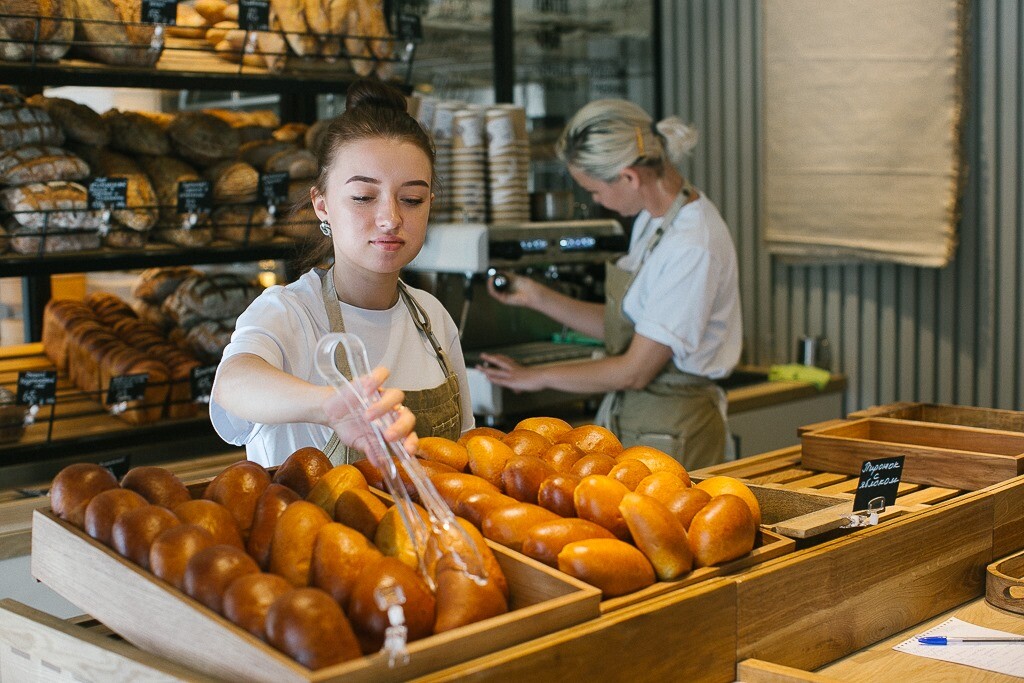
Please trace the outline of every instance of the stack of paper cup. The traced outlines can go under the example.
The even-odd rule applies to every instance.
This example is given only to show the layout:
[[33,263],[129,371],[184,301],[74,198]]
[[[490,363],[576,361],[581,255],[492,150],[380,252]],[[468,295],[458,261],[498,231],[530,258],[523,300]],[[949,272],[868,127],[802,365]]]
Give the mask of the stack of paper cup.
[[435,174],[438,186],[436,190],[431,212],[431,221],[436,222],[451,222],[455,216],[452,190],[454,113],[465,106],[464,103],[452,101],[441,101],[436,104],[432,117],[431,130],[435,147]]
[[453,219],[464,222],[485,222],[487,218],[487,197],[486,150],[484,132],[485,117],[483,107],[470,107],[455,111],[453,119],[452,154],[452,172],[450,185],[452,199]]
[[487,150],[487,174],[489,189],[489,212],[491,223],[525,222],[529,220],[529,201],[528,190],[529,168],[529,142],[526,127],[526,117],[524,108],[501,103],[487,109],[485,115]]

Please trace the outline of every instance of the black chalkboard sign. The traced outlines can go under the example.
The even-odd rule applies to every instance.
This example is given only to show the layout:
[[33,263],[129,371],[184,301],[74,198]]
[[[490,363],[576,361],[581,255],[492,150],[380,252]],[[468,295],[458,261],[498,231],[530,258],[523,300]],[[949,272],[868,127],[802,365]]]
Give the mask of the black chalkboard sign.
[[101,466],[107,468],[119,481],[130,470],[130,455],[124,455],[119,457],[113,458],[97,463]]
[[97,177],[88,185],[88,206],[92,209],[100,209],[109,208],[118,209],[127,207],[127,187],[128,179],[121,177]]
[[106,405],[112,405],[123,402],[137,401],[143,399],[148,381],[148,373],[111,377],[106,398]]
[[287,199],[288,193],[289,175],[287,171],[281,172],[260,174],[259,179],[259,196],[262,203],[275,205],[282,203]]
[[413,42],[422,41],[423,37],[423,32],[421,18],[416,14],[409,12],[399,12],[397,19],[397,36],[402,40],[407,42],[411,41]]
[[270,0],[239,0],[238,7],[238,24],[240,29],[248,31],[266,31],[270,30],[269,12],[270,8]]
[[16,402],[22,405],[51,405],[56,403],[56,391],[57,375],[56,371],[46,370],[42,371],[23,371],[18,374]]
[[207,180],[193,180],[178,182],[177,213],[182,214],[208,212],[212,207],[212,200],[211,183]]
[[217,367],[215,364],[210,366],[201,366],[193,368],[190,372],[190,378],[191,394],[193,401],[208,403],[212,390],[212,386]]
[[142,0],[141,7],[141,19],[142,23],[146,23],[170,25],[176,25],[176,17],[178,0]]
[[862,466],[854,501],[854,511],[860,511],[868,509],[868,502],[875,498],[883,497],[887,506],[895,505],[897,490],[901,479],[904,460],[904,455],[896,457],[865,461]]

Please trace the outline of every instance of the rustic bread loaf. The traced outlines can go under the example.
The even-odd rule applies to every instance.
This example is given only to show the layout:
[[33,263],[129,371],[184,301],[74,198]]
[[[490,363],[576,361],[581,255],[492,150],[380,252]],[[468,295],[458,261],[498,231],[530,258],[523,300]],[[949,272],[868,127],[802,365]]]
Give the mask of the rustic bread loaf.
[[159,227],[153,229],[152,235],[157,240],[178,246],[191,248],[206,247],[213,241],[213,229],[205,223],[189,228],[182,228],[174,229]]
[[203,174],[212,184],[211,193],[214,204],[236,204],[256,201],[259,179],[259,172],[247,162],[228,159],[206,168]]
[[200,276],[200,272],[189,266],[173,266],[169,267],[150,268],[142,271],[132,286],[131,295],[150,304],[160,304],[187,278]]
[[264,169],[266,173],[287,172],[291,179],[304,179],[316,177],[317,171],[317,160],[310,151],[303,149],[294,149],[276,153],[267,159]]
[[151,155],[156,156],[169,154],[171,148],[165,132],[154,120],[138,112],[110,109],[101,116],[107,122],[111,137],[110,146],[116,149],[131,154]]
[[[157,207],[158,203],[156,193],[150,180],[141,167],[133,158],[108,149],[82,146],[73,146],[90,164],[93,177],[112,177],[125,178],[127,182],[127,208],[113,210],[112,215],[118,222],[127,227],[140,232],[147,231],[156,224],[159,215]],[[120,241],[125,242],[130,238],[126,236]]]
[[221,321],[210,320],[200,322],[186,332],[186,341],[191,351],[199,358],[211,363],[219,361],[234,329],[234,323],[229,324]]
[[15,61],[57,61],[68,52],[74,32],[74,24],[70,2],[66,0],[8,0],[4,4],[4,12],[9,15],[0,19],[0,59]]
[[0,152],[0,185],[16,185],[55,180],[83,180],[90,174],[90,166],[76,155],[60,147],[49,145],[28,145]]
[[68,345],[70,337],[70,329],[73,325],[95,320],[95,314],[85,303],[77,300],[63,299],[51,299],[44,307],[42,326],[42,340],[43,350],[45,354],[61,373],[67,371]]
[[8,85],[0,85],[0,106],[12,104],[23,104],[25,100],[24,96],[17,90],[13,87]]
[[276,234],[299,240],[326,239],[320,232],[318,227],[320,220],[316,215],[308,199],[308,187],[305,199],[305,204],[297,206],[280,217],[275,223]]
[[230,205],[217,208],[212,215],[215,237],[235,243],[244,244],[252,244],[265,242],[271,240],[275,234],[274,222],[270,221],[269,213],[265,206],[251,204],[249,205]]
[[195,11],[205,19],[209,24],[215,24],[225,19],[224,13],[229,3],[224,0],[196,0],[193,4]]
[[304,145],[304,136],[309,127],[308,123],[290,122],[276,128],[272,134],[273,139],[280,142],[291,143],[297,145]]
[[153,66],[161,54],[163,43],[153,44],[155,26],[141,24],[141,0],[71,0],[77,25],[78,41],[75,50],[106,64],[129,66]]
[[45,109],[53,121],[61,128],[64,133],[66,140],[98,147],[105,147],[110,142],[110,132],[106,121],[96,112],[92,108],[66,98],[50,97],[39,94],[31,97],[27,100],[29,104]]
[[240,143],[238,132],[222,119],[205,112],[185,112],[175,116],[167,131],[173,148],[182,158],[203,167],[210,166],[222,160],[233,157],[237,154]]
[[[10,213],[5,226],[11,238],[11,248],[17,252],[42,254],[60,251],[75,251],[98,248],[101,218],[98,212],[87,210],[87,190],[79,184],[63,181],[52,181],[47,183],[34,183],[0,190],[0,206]],[[45,233],[45,240],[39,236]]]
[[296,144],[271,139],[269,140],[261,140],[248,142],[241,145],[238,154],[239,158],[257,169],[262,170],[269,158],[278,153],[297,149]]
[[136,250],[143,249],[149,241],[149,235],[148,231],[139,231],[125,227],[120,224],[114,224],[105,235],[103,235],[101,240],[103,246],[113,249]]
[[61,146],[64,141],[63,132],[58,125],[53,122],[46,110],[38,107],[18,104],[0,106],[0,149],[10,149],[32,144]]
[[260,294],[261,287],[256,283],[234,274],[226,273],[219,273],[210,275],[191,278],[184,281],[163,303],[163,309],[180,327],[190,328],[202,320],[220,320],[236,317]]
[[198,214],[196,224],[188,228],[190,215],[178,212],[178,187],[180,182],[202,180],[201,176],[188,164],[173,157],[161,156],[159,157],[139,157],[140,164],[153,183],[160,207],[160,219],[152,235],[157,239],[181,246],[206,246],[212,241],[212,229],[206,227],[207,214]]

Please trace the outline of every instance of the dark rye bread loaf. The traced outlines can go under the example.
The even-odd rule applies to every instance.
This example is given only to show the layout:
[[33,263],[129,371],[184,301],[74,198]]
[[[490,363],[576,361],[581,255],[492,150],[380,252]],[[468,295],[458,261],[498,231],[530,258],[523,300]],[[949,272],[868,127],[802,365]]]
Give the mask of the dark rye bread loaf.
[[211,275],[195,277],[185,280],[164,302],[162,306],[163,311],[182,328],[189,328],[204,320],[220,320],[237,317],[259,294],[262,289],[258,284],[237,275],[226,273],[220,273]]
[[207,112],[198,111],[181,113],[175,116],[167,130],[174,151],[180,156],[190,162],[202,167],[214,165],[220,161],[234,157],[238,152],[240,141],[239,134],[231,125],[220,118]]
[[191,277],[197,277],[202,274],[190,266],[174,266],[170,267],[150,268],[142,271],[134,283],[131,292],[132,296],[150,304],[160,305],[168,296],[174,292],[183,281]]
[[55,123],[62,129],[67,140],[97,147],[104,147],[110,142],[110,133],[106,121],[90,107],[68,99],[41,95],[34,95],[26,101],[32,105],[45,109]]
[[130,154],[151,155],[165,155],[170,153],[171,147],[165,131],[153,118],[138,112],[110,109],[101,116],[110,129],[110,147]]
[[92,168],[92,176],[97,177],[111,177],[125,178],[127,182],[127,208],[113,210],[112,214],[115,220],[126,227],[142,232],[147,231],[156,224],[159,215],[157,207],[158,203],[156,193],[150,180],[141,167],[133,158],[109,149],[77,145],[73,148],[84,157]]

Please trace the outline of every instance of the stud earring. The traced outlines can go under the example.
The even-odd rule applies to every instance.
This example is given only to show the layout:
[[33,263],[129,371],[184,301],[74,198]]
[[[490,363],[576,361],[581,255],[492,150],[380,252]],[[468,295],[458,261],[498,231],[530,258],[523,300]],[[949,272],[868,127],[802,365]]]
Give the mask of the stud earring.
[[325,236],[330,236],[332,233],[331,226],[327,220],[322,220],[319,225],[319,228]]

